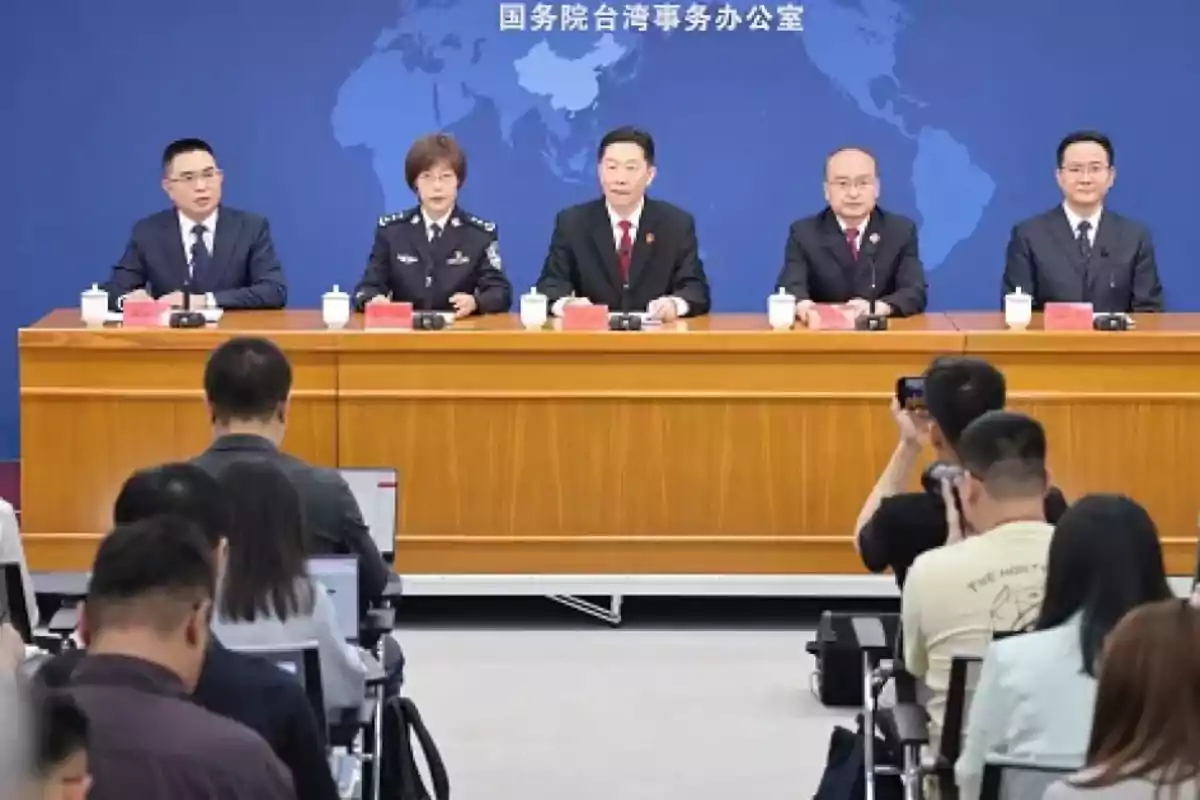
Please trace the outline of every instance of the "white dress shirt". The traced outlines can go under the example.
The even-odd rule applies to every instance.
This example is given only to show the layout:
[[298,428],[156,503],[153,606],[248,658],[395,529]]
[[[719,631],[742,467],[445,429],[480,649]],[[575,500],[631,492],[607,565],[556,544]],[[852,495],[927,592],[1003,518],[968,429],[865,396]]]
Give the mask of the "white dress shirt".
[[434,237],[434,232],[433,227],[435,224],[440,226],[443,235],[445,234],[452,211],[448,211],[445,215],[438,219],[431,218],[422,207],[421,214],[425,227],[428,240],[432,241]]
[[[188,266],[189,280],[192,276],[193,271],[192,250],[195,240],[193,229],[198,224],[203,225],[205,229],[202,235],[204,243],[210,255],[210,263],[214,252],[215,234],[219,209],[212,212],[207,218],[198,222],[185,215],[182,211],[178,212],[181,235],[184,251]],[[215,297],[211,291],[205,294],[207,307],[216,307]]]
[[[870,215],[857,225],[857,236],[855,242],[855,251],[861,253],[863,238],[870,221]],[[853,227],[845,220],[838,215],[837,221],[841,230],[844,234],[848,228]]]
[[1103,211],[1102,207],[1089,217],[1081,217],[1072,210],[1068,204],[1064,203],[1063,208],[1069,223],[1073,238],[1078,238],[1078,232],[1079,224],[1083,221],[1088,221],[1091,227],[1088,231],[1089,245],[1094,246],[1097,232]]
[[[611,205],[606,204],[612,232],[614,239],[614,247],[619,253],[621,242],[624,237],[625,233],[621,226],[622,221],[629,221],[629,238],[631,243],[636,243],[640,222],[640,218],[644,209],[645,200],[643,198],[633,212],[624,218],[614,210]],[[672,296],[671,298],[676,308],[677,315],[681,317],[687,314],[689,306],[685,300],[679,297]],[[563,309],[573,298],[565,297],[556,301],[552,308],[552,315],[561,316]]]

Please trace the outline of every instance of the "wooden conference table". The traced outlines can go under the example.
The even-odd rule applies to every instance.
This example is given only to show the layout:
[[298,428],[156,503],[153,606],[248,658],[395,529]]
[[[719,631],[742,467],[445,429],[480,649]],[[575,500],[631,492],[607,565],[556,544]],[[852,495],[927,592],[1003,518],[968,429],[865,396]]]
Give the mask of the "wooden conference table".
[[363,332],[359,316],[343,331],[324,330],[317,311],[240,312],[204,330],[83,328],[77,310],[57,310],[20,333],[23,535],[33,569],[86,569],[109,522],[112,500],[125,477],[136,468],[196,454],[210,439],[201,381],[206,356],[222,339],[241,334],[270,336],[289,354],[295,374],[286,450],[324,466],[394,467],[400,472],[397,563],[405,574],[839,574],[863,572],[851,543],[855,515],[897,442],[888,407],[897,376],[919,374],[936,354],[968,353],[989,359],[1007,373],[1012,405],[1036,415],[1048,427],[1054,481],[1073,497],[1092,491],[1127,492],[1147,505],[1159,525],[1172,572],[1192,573],[1200,497],[1200,315],[1141,316],[1133,332],[1087,332],[1005,331],[998,313],[949,313],[893,321],[888,332],[770,331],[763,315],[716,315],[640,333],[525,331],[512,316],[468,320],[445,332]]

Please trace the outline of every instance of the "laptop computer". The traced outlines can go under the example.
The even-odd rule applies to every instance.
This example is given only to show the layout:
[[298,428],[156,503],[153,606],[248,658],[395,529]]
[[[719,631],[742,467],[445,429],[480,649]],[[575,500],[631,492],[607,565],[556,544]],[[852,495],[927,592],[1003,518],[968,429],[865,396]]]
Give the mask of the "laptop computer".
[[398,471],[391,468],[343,468],[338,471],[346,481],[357,502],[372,539],[383,556],[389,563],[393,562],[394,556],[398,507],[397,503]]
[[33,642],[33,634],[20,565],[15,562],[2,562],[0,566],[0,623],[6,622],[12,625],[17,632],[27,644]]
[[354,555],[328,555],[308,558],[307,564],[310,576],[321,583],[329,593],[333,602],[338,625],[347,642],[357,644],[359,640],[359,594],[358,561]]
[[322,684],[320,674],[319,652],[317,642],[305,642],[285,649],[277,646],[253,645],[235,648],[235,652],[260,658],[269,662],[296,678],[303,687],[316,717],[319,728],[325,731],[326,723]]

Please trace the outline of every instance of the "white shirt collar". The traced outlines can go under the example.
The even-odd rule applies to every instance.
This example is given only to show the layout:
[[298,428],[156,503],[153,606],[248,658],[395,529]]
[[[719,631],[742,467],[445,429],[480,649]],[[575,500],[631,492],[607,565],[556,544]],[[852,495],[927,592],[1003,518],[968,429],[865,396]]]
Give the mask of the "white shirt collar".
[[636,232],[640,222],[640,217],[643,212],[645,203],[644,196],[632,213],[627,217],[622,217],[606,202],[606,206],[611,225],[615,230],[622,219],[628,220],[631,225],[631,232]]
[[441,218],[434,219],[429,216],[422,206],[421,213],[427,233],[434,224],[440,225],[443,231],[446,230],[449,219],[453,213],[453,208],[448,211]]
[[1098,229],[1103,212],[1103,207],[1098,208],[1096,212],[1088,217],[1082,217],[1073,211],[1068,204],[1064,202],[1062,207],[1067,218],[1073,236],[1077,236],[1080,222],[1087,220],[1091,225],[1089,232],[1089,238],[1093,240]]
[[198,222],[193,220],[181,211],[177,211],[177,215],[181,230],[184,234],[190,237],[194,227],[198,224],[203,225],[206,229],[205,233],[211,235],[215,234],[216,227],[219,209],[214,209],[212,213],[204,219]]
[[[872,217],[869,215],[862,222],[855,226],[858,232],[858,236],[861,240],[863,233],[869,225]],[[849,228],[851,227],[849,223],[839,216],[835,215],[839,226],[843,233]]]

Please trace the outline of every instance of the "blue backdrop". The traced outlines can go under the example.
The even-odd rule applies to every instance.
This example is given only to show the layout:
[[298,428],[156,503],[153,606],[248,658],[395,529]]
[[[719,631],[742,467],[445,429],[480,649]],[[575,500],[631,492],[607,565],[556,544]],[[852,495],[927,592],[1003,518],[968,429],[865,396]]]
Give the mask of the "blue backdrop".
[[[600,30],[610,6],[591,0],[568,11],[526,5],[523,25],[503,25],[497,0],[213,0],[190,4],[148,0],[5,0],[0,6],[3,182],[0,203],[0,313],[13,331],[54,307],[77,305],[79,291],[106,275],[136,218],[163,207],[157,158],[166,141],[187,135],[212,141],[226,176],[226,203],[268,214],[290,283],[291,305],[312,308],[331,283],[353,284],[364,265],[377,215],[413,203],[401,177],[404,152],[414,137],[443,127],[460,136],[471,158],[463,205],[498,222],[505,265],[520,292],[535,280],[557,208],[595,195],[593,146],[604,129],[632,122],[653,131],[661,148],[655,193],[695,212],[717,311],[761,310],[778,274],[788,222],[820,208],[822,157],[837,144],[861,143],[880,156],[883,205],[918,219],[933,309],[993,307],[1010,225],[1059,201],[1052,174],[1055,143],[1069,129],[1096,126],[1117,142],[1118,180],[1109,204],[1152,225],[1170,310],[1200,309],[1200,281],[1187,249],[1200,170],[1194,151],[1200,54],[1194,36],[1200,5],[1194,0],[1155,0],[1133,6],[1126,0],[807,0],[800,32],[787,29],[777,3],[760,6],[739,0],[702,32],[680,7],[680,28],[663,31],[652,5],[646,32],[638,31],[638,10],[617,2],[614,30]],[[0,352],[0,457],[18,454],[15,332]]]

